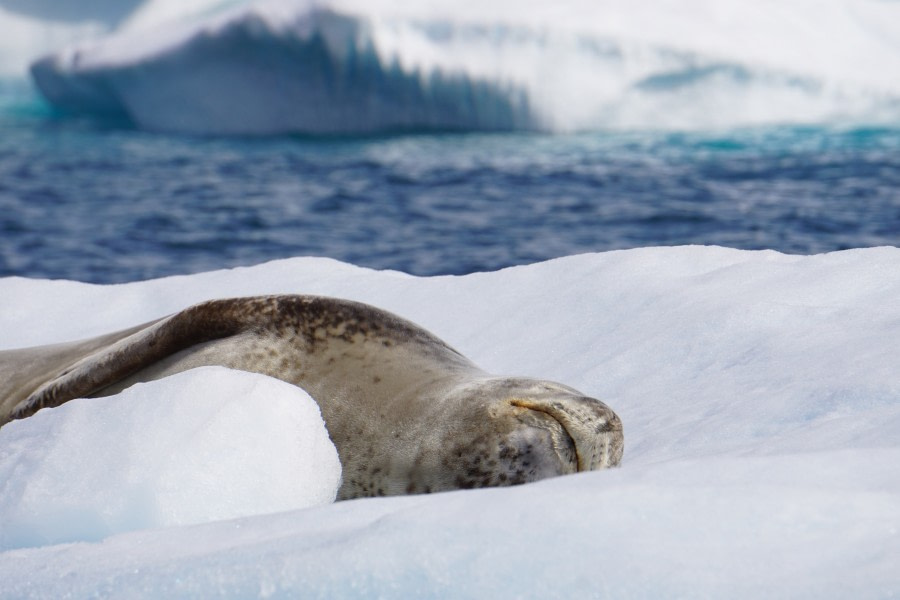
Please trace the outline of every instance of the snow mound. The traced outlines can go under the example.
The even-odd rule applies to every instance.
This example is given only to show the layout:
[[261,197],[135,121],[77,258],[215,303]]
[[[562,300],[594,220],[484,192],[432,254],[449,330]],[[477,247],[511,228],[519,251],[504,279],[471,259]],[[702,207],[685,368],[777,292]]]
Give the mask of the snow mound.
[[626,128],[709,128],[779,123],[894,122],[900,105],[900,80],[885,75],[900,72],[900,4],[881,0],[735,0],[674,2],[659,0],[628,5],[612,0],[577,0],[524,4],[510,0],[394,2],[386,0],[264,0],[235,2],[196,0],[180,8],[169,0],[153,0],[142,6],[114,36],[65,49],[32,65],[32,75],[49,101],[66,111],[126,116],[145,129],[214,134],[359,133],[406,129],[525,130],[563,131]]
[[[625,453],[620,469],[561,477],[519,487],[347,501],[295,511],[177,527],[126,532],[92,543],[0,550],[0,598],[93,597],[195,597],[638,598],[892,598],[900,591],[900,395],[900,248],[886,247],[801,256],[706,247],[638,249],[568,257],[537,264],[459,277],[418,277],[359,268],[327,259],[297,258],[244,268],[111,286],[17,278],[0,279],[0,348],[59,342],[100,334],[153,319],[205,299],[251,294],[312,293],[363,301],[390,310],[427,328],[490,372],[558,380],[608,403],[624,421]],[[30,469],[24,464],[14,480],[28,481]]]
[[124,531],[178,526],[309,507],[334,501],[340,481],[340,464],[314,401],[299,388],[268,377],[216,367],[204,367],[157,381],[136,385],[112,397],[75,400],[57,408],[39,411],[34,417],[6,425],[0,431],[0,521],[0,550],[77,541],[96,541]]

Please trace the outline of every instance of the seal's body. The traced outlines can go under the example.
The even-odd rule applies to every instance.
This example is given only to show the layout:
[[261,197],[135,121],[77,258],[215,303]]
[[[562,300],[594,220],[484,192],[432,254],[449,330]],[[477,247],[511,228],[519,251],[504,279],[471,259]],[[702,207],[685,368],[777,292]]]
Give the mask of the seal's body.
[[265,374],[302,387],[316,400],[343,465],[343,480],[339,499],[523,483],[561,474],[617,466],[624,445],[620,419],[605,404],[560,384],[530,379],[492,377],[429,332],[386,311],[356,302],[313,296],[273,296],[210,301],[138,327],[86,341],[0,352],[0,423],[28,416],[43,407],[56,406],[77,397],[110,395],[136,382],[156,379],[199,366],[218,365]]

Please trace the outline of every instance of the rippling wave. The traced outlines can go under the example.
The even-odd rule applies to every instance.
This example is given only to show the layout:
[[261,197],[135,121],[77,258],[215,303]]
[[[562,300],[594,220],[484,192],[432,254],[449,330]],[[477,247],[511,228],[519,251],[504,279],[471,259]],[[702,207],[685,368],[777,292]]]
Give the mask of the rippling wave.
[[712,133],[637,132],[543,135],[527,133],[326,138],[288,137],[257,139],[197,138],[144,133],[129,127],[53,117],[26,88],[6,92],[5,116],[0,117],[0,274],[113,282],[200,271],[299,255],[329,256],[362,265],[426,275],[490,270],[574,253],[653,245],[704,244],[805,253],[900,243],[900,128],[775,127]]

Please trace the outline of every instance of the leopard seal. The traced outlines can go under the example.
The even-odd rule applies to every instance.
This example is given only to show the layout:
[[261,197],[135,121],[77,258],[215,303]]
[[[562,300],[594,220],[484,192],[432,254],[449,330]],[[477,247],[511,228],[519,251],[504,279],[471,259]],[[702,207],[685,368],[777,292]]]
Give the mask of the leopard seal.
[[200,366],[218,365],[268,375],[302,387],[318,404],[341,461],[343,476],[338,498],[434,492],[453,489],[520,484],[552,476],[617,466],[624,451],[621,419],[605,404],[558,383],[519,377],[499,377],[488,374],[437,337],[403,318],[367,304],[319,296],[285,295],[211,300],[149,323],[88,340],[0,352],[0,425],[80,397],[111,395],[137,382],[152,380]]

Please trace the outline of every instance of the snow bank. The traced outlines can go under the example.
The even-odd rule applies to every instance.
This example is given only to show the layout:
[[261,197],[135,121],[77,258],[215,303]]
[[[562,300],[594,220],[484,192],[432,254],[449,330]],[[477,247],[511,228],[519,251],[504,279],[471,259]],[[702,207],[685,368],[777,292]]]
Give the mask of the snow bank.
[[627,446],[621,469],[558,478],[515,488],[344,502],[286,513],[115,535],[98,542],[10,550],[0,553],[0,598],[74,596],[369,597],[578,597],[882,598],[900,594],[900,373],[900,248],[858,249],[813,257],[706,247],[640,249],[570,257],[538,264],[460,277],[420,278],[353,267],[325,259],[293,259],[240,269],[113,286],[9,278],[0,280],[0,348],[53,342],[102,333],[158,317],[205,298],[266,293],[313,293],[339,296],[376,304],[419,323],[492,372],[556,379],[609,403],[623,419]]
[[528,129],[559,131],[619,128],[700,128],[835,121],[878,122],[897,120],[900,81],[885,74],[900,72],[900,4],[879,0],[654,1],[628,5],[612,0],[572,0],[524,5],[510,0],[395,2],[384,0],[262,0],[235,3],[197,0],[182,7],[167,0],[154,0],[144,5],[114,37],[68,48],[33,65],[33,78],[48,99],[66,111],[123,114],[146,129],[207,133],[355,133],[415,128],[499,130]]
[[314,401],[299,388],[267,377],[216,367],[207,367],[182,373],[164,380],[137,385],[113,397],[76,400],[57,408],[40,411],[34,418],[14,422],[0,429],[0,522],[0,550],[75,541],[96,541],[123,531],[176,526],[308,507],[333,501],[340,482],[340,464]]
[[0,597],[126,597],[425,598],[731,598],[891,598],[899,590],[896,557],[900,551],[900,508],[896,466],[900,453],[896,450],[678,462],[600,473],[581,474],[515,488],[455,492],[429,496],[341,502],[325,508],[173,530],[140,532],[114,537],[102,543],[10,552],[0,555],[0,573],[5,581]]

